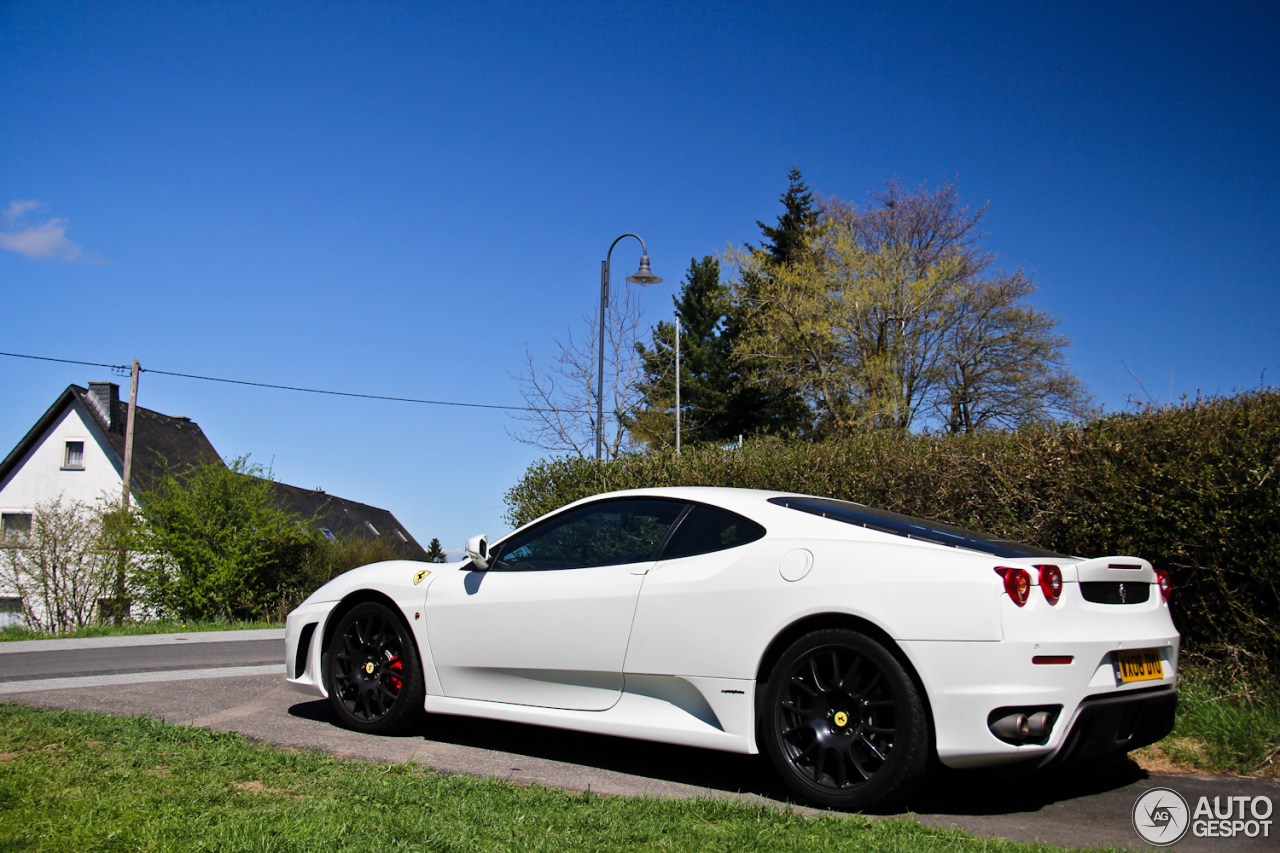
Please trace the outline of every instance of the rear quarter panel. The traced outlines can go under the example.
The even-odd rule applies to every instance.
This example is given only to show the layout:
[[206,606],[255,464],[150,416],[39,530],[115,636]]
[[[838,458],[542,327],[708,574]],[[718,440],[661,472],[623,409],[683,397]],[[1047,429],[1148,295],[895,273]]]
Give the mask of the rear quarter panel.
[[[829,613],[849,614],[871,622],[896,640],[996,641],[1002,637],[997,607],[999,589],[990,558],[952,549],[833,539],[776,538],[713,554],[661,562],[650,571],[641,590],[626,661],[625,672],[748,679],[755,678],[760,661],[772,640],[792,624],[808,616]],[[812,568],[802,579],[788,582],[779,571],[783,558],[800,548],[812,554]]]

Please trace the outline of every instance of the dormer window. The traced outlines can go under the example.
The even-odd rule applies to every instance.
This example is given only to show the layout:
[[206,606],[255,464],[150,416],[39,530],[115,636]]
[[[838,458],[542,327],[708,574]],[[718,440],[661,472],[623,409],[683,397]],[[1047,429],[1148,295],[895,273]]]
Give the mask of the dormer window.
[[84,441],[66,441],[64,452],[63,470],[84,470]]
[[379,531],[376,528],[371,522],[367,521],[365,523],[366,528],[376,537],[380,535]]

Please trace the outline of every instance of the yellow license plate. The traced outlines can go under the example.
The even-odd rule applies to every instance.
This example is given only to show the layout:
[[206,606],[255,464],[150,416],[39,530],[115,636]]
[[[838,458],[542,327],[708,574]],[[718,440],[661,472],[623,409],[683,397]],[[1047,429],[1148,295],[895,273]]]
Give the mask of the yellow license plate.
[[1116,652],[1121,683],[1125,683],[1163,679],[1163,669],[1159,651],[1154,649],[1120,651]]

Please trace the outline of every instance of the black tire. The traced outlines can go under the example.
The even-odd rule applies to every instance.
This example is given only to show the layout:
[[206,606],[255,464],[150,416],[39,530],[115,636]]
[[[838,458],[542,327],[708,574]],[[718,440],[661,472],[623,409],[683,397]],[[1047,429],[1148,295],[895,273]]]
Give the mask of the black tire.
[[353,607],[340,618],[324,656],[323,665],[324,684],[341,725],[354,730],[374,734],[388,734],[403,730],[423,715],[425,689],[419,654],[410,632],[397,613],[382,603],[364,602]]
[[804,803],[849,810],[893,804],[913,790],[926,777],[931,749],[928,718],[920,692],[899,660],[875,640],[849,629],[825,629],[805,635],[788,648],[771,672],[760,708],[760,742],[783,781]]

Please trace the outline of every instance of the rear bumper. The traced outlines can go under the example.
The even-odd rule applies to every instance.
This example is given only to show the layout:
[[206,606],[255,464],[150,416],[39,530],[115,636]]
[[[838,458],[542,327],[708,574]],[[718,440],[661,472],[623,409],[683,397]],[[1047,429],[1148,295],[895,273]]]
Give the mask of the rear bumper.
[[[1036,765],[1072,761],[1094,755],[1137,748],[1160,739],[1171,729],[1176,700],[1178,638],[1176,634],[1123,640],[1040,643],[1003,641],[986,643],[904,642],[899,644],[921,678],[929,703],[938,758],[946,766],[959,769],[997,766],[1029,762]],[[989,728],[993,718],[1018,712],[1029,715],[1038,710],[1049,710],[1054,720],[1044,740],[1014,744],[1000,739]],[[1147,682],[1121,683],[1116,670],[1116,653],[1126,649],[1156,649],[1160,654],[1164,676]],[[1047,665],[1032,663],[1039,656],[1071,656],[1071,664]]]
[[1159,741],[1170,733],[1174,725],[1177,701],[1175,688],[1162,686],[1144,690],[1117,694],[1087,697],[1080,705],[1074,721],[1059,750],[1046,761],[1044,766],[1056,765],[1112,753],[1136,749]]

